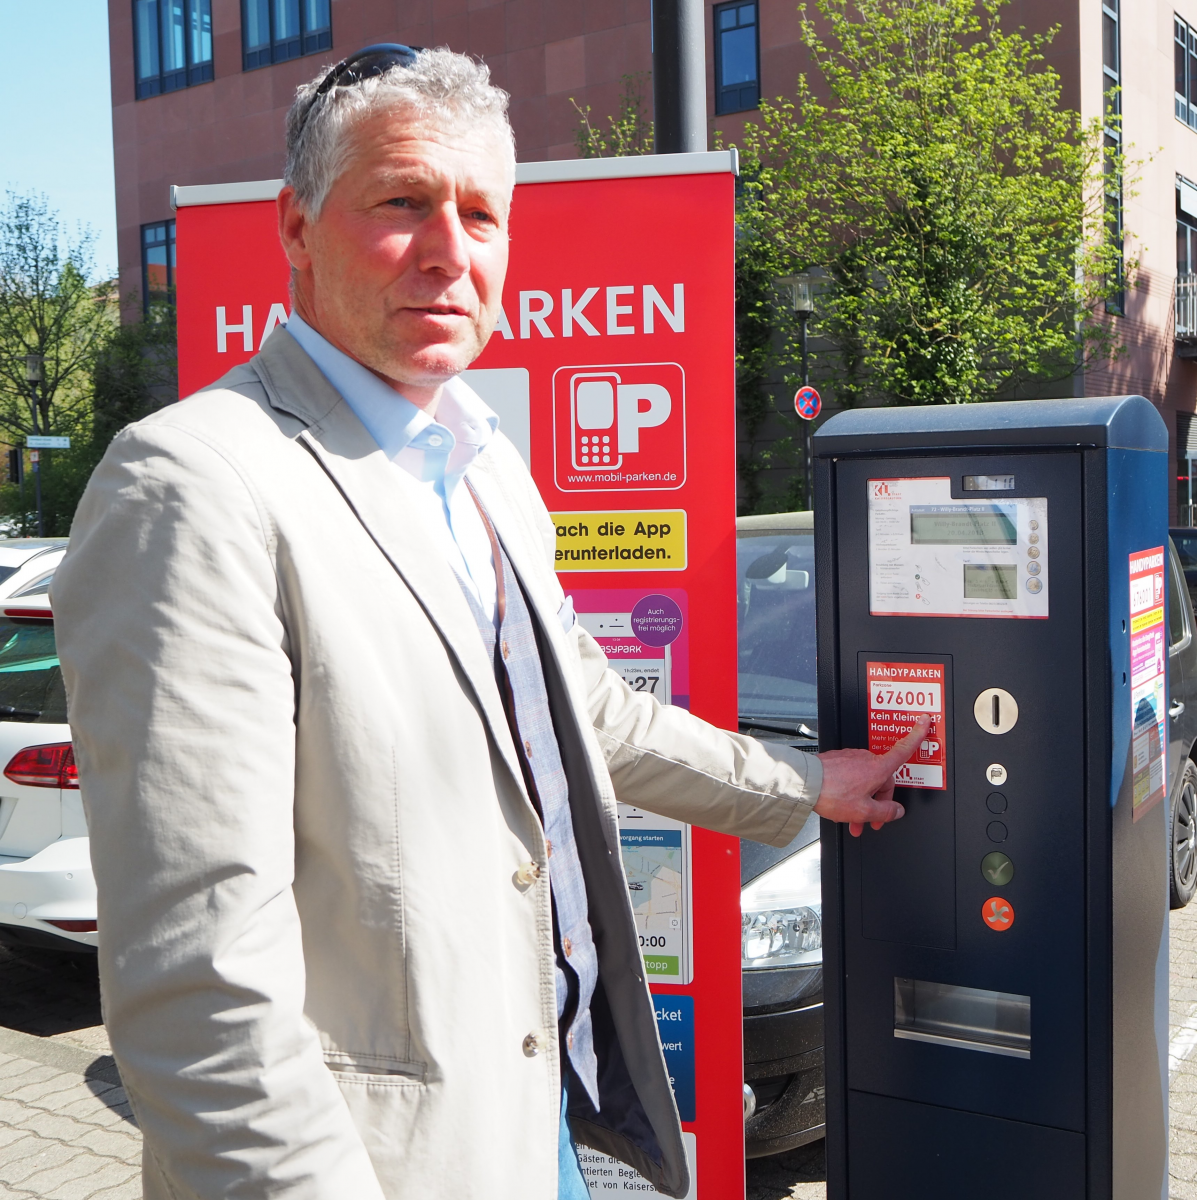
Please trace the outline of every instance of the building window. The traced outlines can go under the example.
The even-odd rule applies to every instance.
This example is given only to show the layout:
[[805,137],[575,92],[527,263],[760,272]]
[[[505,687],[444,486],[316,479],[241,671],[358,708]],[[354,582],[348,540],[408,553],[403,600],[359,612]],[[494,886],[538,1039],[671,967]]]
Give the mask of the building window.
[[[1178,187],[1177,224],[1177,275],[1182,276],[1197,274],[1197,216],[1181,208],[1182,193]],[[1197,192],[1190,184],[1187,188]]]
[[1124,315],[1125,297],[1121,284],[1124,271],[1123,240],[1123,198],[1120,180],[1115,177],[1115,161],[1122,149],[1120,70],[1120,0],[1102,0],[1103,41],[1104,145],[1106,151],[1105,172],[1108,178],[1105,194],[1105,211],[1107,235],[1118,250],[1119,258],[1116,268],[1118,291],[1105,302],[1106,312],[1113,315]]
[[1197,31],[1179,18],[1174,16],[1174,70],[1175,116],[1193,129],[1197,129]]
[[1175,338],[1178,342],[1197,343],[1197,186],[1182,177],[1178,177],[1176,192],[1176,255],[1177,273],[1175,303]]
[[213,80],[211,0],[133,0],[136,71],[136,95],[138,100]]
[[756,108],[760,97],[759,74],[759,47],[756,3],[728,3],[714,7],[716,92],[715,109],[717,115]]
[[1193,526],[1197,517],[1197,422],[1193,414],[1177,412],[1176,454],[1177,480],[1177,522],[1181,525]]
[[330,11],[330,0],[242,0],[243,67],[247,70],[330,49],[332,45]]
[[143,309],[147,309],[153,301],[171,300],[175,283],[175,220],[142,225],[142,287]]

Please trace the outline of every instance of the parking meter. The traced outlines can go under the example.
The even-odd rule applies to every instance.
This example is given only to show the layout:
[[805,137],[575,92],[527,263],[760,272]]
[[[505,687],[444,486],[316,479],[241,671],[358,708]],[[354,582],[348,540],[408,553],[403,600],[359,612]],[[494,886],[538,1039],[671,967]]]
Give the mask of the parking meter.
[[905,818],[858,838],[825,821],[822,834],[829,1199],[834,1200],[1133,1200],[1167,1195],[1167,1019],[1166,588],[1168,436],[1159,414],[1142,396],[849,411],[832,418],[815,435],[819,727],[822,747],[888,748],[927,713],[932,730],[897,780]]

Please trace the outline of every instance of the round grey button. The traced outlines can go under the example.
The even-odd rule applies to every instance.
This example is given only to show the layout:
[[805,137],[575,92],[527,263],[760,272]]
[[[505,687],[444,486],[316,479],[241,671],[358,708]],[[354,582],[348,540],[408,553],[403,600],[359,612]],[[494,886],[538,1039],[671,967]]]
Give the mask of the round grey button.
[[1031,576],[1026,582],[1026,589],[1033,594],[1042,591],[1042,580]]
[[525,1056],[530,1057],[534,1057],[538,1055],[540,1051],[540,1038],[538,1034],[534,1032],[529,1034],[523,1039],[522,1046],[522,1050]]
[[427,444],[435,448],[440,447],[443,443],[443,438],[437,434],[431,434],[427,440]]
[[993,792],[987,797],[986,804],[989,811],[995,814],[1000,814],[1005,812],[1008,806],[1007,798],[1001,792]]
[[1036,559],[1040,556],[1040,552],[1038,548],[1034,546],[1028,547],[1027,554],[1030,559]]
[[1006,825],[999,821],[995,821],[988,824],[986,831],[989,840],[999,843],[1004,842],[1008,837],[1008,830]]
[[988,854],[982,859],[981,868],[983,876],[992,884],[999,886],[1003,886],[1009,883],[1014,877],[1014,867],[1010,858],[1004,853],[995,851]]
[[990,783],[1000,786],[1006,782],[1007,778],[1007,770],[1003,765],[995,763],[986,768],[986,777]]
[[1040,574],[1041,568],[1041,564],[1032,560],[1027,565],[1028,574],[1032,576],[1036,576]]

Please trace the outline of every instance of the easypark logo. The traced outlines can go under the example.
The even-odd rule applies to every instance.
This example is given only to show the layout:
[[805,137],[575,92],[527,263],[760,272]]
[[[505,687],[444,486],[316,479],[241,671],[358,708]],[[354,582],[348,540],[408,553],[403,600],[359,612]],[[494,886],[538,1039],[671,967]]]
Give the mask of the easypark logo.
[[682,487],[686,477],[685,384],[683,369],[677,363],[651,363],[561,367],[553,375],[553,395],[555,478],[557,487],[563,491],[668,490]]

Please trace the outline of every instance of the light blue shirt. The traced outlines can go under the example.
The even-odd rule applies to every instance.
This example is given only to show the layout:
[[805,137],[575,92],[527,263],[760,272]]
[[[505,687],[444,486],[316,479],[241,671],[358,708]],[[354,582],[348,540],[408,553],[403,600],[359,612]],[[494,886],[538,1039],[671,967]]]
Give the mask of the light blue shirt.
[[489,538],[468,488],[460,486],[468,470],[498,429],[499,417],[457,376],[445,382],[435,419],[358,362],[336,348],[293,312],[287,323],[288,330],[354,412],[386,456],[423,486],[419,490],[427,525],[450,564],[492,619],[496,608],[495,572]]

